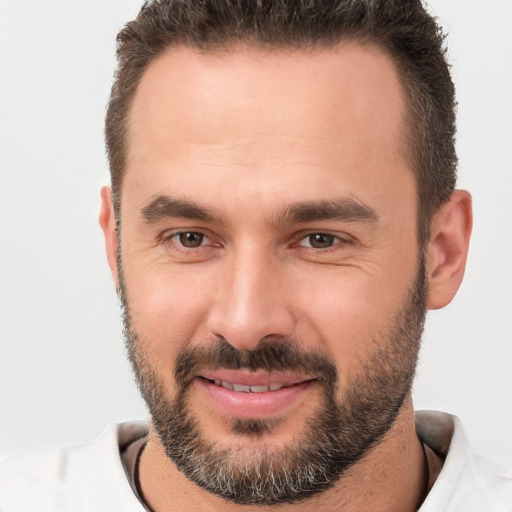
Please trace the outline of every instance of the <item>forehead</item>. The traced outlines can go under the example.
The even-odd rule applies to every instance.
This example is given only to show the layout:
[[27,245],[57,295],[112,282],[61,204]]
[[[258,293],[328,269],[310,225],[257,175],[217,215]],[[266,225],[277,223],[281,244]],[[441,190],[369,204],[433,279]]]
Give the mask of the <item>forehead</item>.
[[241,48],[203,54],[183,47],[170,49],[151,63],[138,86],[130,112],[126,180],[138,186],[149,173],[153,184],[172,181],[177,188],[188,183],[231,179],[224,169],[237,169],[241,179],[258,181],[258,176],[267,172],[266,178],[289,180],[292,172],[296,181],[303,178],[307,186],[315,188],[319,177],[327,170],[332,174],[339,170],[348,180],[356,178],[366,186],[375,186],[376,175],[404,166],[405,154],[401,136],[405,114],[404,95],[396,69],[390,57],[378,47],[349,41],[334,48],[321,50],[269,51]]
[[[202,142],[213,142],[220,128],[224,140],[232,135],[255,128],[253,122],[258,122],[264,132],[277,126],[284,116],[298,121],[307,120],[307,125],[313,131],[322,130],[328,125],[335,122],[339,116],[350,116],[363,122],[378,116],[390,123],[403,108],[401,87],[395,67],[390,57],[376,46],[349,41],[331,49],[311,50],[269,51],[247,48],[200,53],[184,47],[172,48],[152,62],[143,76],[136,92],[131,113],[132,127],[136,127],[137,121],[162,120],[164,115],[168,125],[157,127],[171,130],[180,140],[180,136],[193,136]],[[300,122],[290,135],[300,135],[306,127]],[[270,110],[274,115],[267,117]],[[267,116],[262,124],[262,116]]]

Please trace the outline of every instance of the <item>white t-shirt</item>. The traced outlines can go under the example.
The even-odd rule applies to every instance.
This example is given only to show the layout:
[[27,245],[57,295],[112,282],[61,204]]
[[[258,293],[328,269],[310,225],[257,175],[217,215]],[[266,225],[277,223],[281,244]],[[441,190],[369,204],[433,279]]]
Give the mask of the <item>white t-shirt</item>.
[[[142,421],[108,426],[101,436],[92,442],[73,447],[8,458],[0,463],[0,512],[118,512],[143,512],[144,508],[135,495],[127,477],[120,453],[133,442],[147,434],[147,424]],[[432,489],[421,507],[419,512],[512,512],[512,470],[498,465],[472,453],[467,439],[459,420],[454,416],[437,412],[421,411],[416,414],[417,434],[435,452],[445,458],[443,467]]]

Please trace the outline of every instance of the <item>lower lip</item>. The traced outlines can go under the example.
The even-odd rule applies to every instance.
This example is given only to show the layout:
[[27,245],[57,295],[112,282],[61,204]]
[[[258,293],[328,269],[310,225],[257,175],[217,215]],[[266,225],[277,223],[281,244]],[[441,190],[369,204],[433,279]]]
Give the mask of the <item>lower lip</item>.
[[238,392],[224,388],[202,378],[198,378],[197,381],[208,396],[211,402],[218,411],[230,417],[247,418],[263,418],[285,412],[287,408],[297,403],[310,388],[314,385],[314,381],[308,381],[274,391],[255,393]]

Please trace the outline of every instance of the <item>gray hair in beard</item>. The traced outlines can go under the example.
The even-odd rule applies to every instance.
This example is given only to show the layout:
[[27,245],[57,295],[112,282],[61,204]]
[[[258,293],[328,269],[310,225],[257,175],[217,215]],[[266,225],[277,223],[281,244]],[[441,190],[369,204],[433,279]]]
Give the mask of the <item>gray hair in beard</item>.
[[[355,379],[344,389],[339,389],[337,368],[326,354],[304,350],[301,341],[278,337],[264,338],[253,351],[235,349],[223,338],[208,344],[184,347],[177,357],[174,368],[175,392],[172,398],[155,372],[145,347],[150,341],[137,332],[129,314],[129,299],[120,265],[120,295],[123,307],[126,347],[140,391],[151,413],[153,427],[168,457],[189,480],[209,492],[237,504],[272,505],[302,501],[332,487],[348,469],[362,459],[390,430],[412,386],[426,311],[426,281],[425,264],[421,258],[417,275],[404,304],[392,320],[390,328],[371,343],[376,350],[369,353]],[[218,447],[214,442],[206,440],[200,425],[188,407],[187,398],[191,383],[201,370],[217,368],[302,373],[313,376],[322,388],[323,397],[302,432],[298,433],[293,442],[281,448],[274,447],[264,436],[279,425],[280,419],[231,419],[233,442],[229,447]],[[240,439],[255,438],[254,446],[240,443]]]

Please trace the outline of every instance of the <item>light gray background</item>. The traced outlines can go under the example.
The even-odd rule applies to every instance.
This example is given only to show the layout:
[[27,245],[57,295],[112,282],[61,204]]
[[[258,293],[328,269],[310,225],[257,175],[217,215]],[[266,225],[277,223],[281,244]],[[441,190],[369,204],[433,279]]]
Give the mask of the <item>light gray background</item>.
[[[104,112],[114,66],[115,33],[138,12],[139,0],[0,0],[0,453],[73,443],[95,437],[107,423],[146,416],[133,384],[130,369],[124,358],[118,305],[105,259],[102,237],[97,222],[100,185],[109,182],[102,136]],[[453,412],[461,418],[476,450],[494,459],[512,465],[512,174],[512,2],[508,0],[436,0],[429,3],[449,33],[449,55],[458,92],[459,124],[460,187],[470,189],[474,198],[475,226],[466,279],[455,301],[447,309],[429,314],[415,391],[416,408],[432,408]]]

